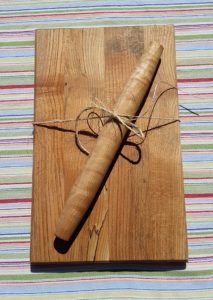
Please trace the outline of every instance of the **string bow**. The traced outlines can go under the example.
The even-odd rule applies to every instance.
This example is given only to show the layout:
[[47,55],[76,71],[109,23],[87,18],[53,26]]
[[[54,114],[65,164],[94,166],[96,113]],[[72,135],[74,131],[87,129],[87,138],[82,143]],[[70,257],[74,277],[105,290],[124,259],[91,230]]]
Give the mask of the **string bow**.
[[[79,114],[76,119],[75,125],[75,129],[76,141],[78,146],[84,153],[89,154],[88,150],[84,147],[80,141],[78,124],[79,126],[79,121],[83,120],[81,117],[83,113],[90,110],[94,113],[93,111],[96,109],[106,114],[103,116],[101,116],[97,113],[94,114],[98,117],[95,117],[100,119],[102,123],[103,126],[104,124],[102,121],[103,117],[109,119],[106,121],[113,120],[121,124],[127,128],[132,133],[137,136],[143,141],[143,140],[145,136],[143,132],[134,122],[137,120],[138,116],[122,115],[117,114],[115,111],[111,110],[107,107],[106,107],[102,101],[96,98],[95,99],[95,100],[91,102],[91,106],[88,107],[82,110]],[[88,123],[91,130],[97,135],[98,135],[91,127]],[[89,113],[87,120],[87,121],[90,119],[90,115]]]

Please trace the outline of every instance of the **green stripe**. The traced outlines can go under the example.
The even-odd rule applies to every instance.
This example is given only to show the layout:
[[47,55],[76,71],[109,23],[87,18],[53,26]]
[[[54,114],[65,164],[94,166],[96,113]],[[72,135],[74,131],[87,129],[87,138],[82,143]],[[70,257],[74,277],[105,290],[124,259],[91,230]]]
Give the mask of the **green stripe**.
[[212,133],[212,126],[206,126],[205,124],[203,125],[198,126],[194,127],[195,126],[189,126],[182,124],[181,125],[181,132],[184,131],[198,131],[198,133],[199,135],[201,131],[205,131],[203,132],[209,131],[209,133]]
[[[204,216],[205,217],[198,216],[194,217],[189,217],[186,219],[190,221],[190,223],[194,223],[196,224],[197,222],[201,223],[212,222],[212,217],[208,217]],[[207,210],[209,208],[209,204],[206,204],[204,208],[204,210],[206,206]],[[205,247],[205,242],[207,241],[203,242],[203,247]],[[198,209],[200,209],[200,205],[198,203]],[[189,207],[190,208],[191,208],[190,204]],[[193,206],[194,208],[194,203]],[[202,206],[203,208],[203,205]]]
[[[213,113],[213,108],[211,109],[206,109],[205,111],[201,109],[196,109],[196,112],[199,116],[196,117],[202,116],[206,116]],[[182,109],[183,109],[180,113],[179,111],[180,117],[183,116],[188,115],[192,115],[192,113],[191,113],[186,110],[185,111],[183,107]],[[195,131],[197,127],[194,127],[194,129]],[[195,115],[192,116],[195,117]],[[196,121],[198,121],[197,119]]]
[[206,64],[210,64],[210,58],[206,57],[208,58],[202,57],[202,60],[201,58],[191,57],[178,57],[178,53],[176,53],[177,57],[177,66],[180,65],[185,65],[194,64],[201,65]]
[[184,177],[185,179],[192,178],[192,179],[199,178],[208,177],[206,178],[210,177],[209,178],[213,176],[213,171],[211,171],[207,170],[207,172],[203,172],[201,171],[200,173],[200,170],[197,174],[196,171],[192,170],[194,171],[192,172],[185,170],[184,171]]
[[179,79],[186,78],[209,78],[213,77],[213,70],[199,70],[201,69],[195,70],[196,69],[190,70],[190,69],[188,70],[177,70],[177,74]]
[[195,255],[200,254],[204,255],[202,254],[212,254],[213,252],[213,248],[201,248],[199,249],[192,249],[190,250],[190,254]]
[[212,37],[212,34],[196,34],[194,35],[183,35],[179,36],[175,35],[177,36],[175,37],[177,41],[182,40],[188,40],[186,41],[193,40],[203,39],[202,40],[208,39],[212,39],[213,35]]
[[[18,107],[17,104],[13,106],[14,105],[10,105],[8,102],[8,104],[4,106],[5,105],[0,106],[1,111],[6,111],[4,110],[8,111],[13,110],[20,111],[20,110],[24,112],[24,111],[29,110],[31,110],[32,112],[33,108],[32,105],[28,105],[28,103],[26,106],[26,103],[19,103]],[[19,102],[18,99],[17,102]],[[31,100],[30,101],[31,103]]]
[[29,236],[25,235],[22,236],[21,234],[18,236],[11,236],[13,237],[9,236],[0,236],[0,240],[2,241],[6,240],[4,241],[10,240],[12,242],[18,240],[26,240],[30,241],[30,234]]
[[203,189],[205,188],[205,193],[211,193],[213,192],[213,188],[212,184],[185,184],[184,187],[185,193],[203,193]]
[[7,176],[1,177],[0,175],[0,181],[1,185],[3,182],[4,184],[7,183],[13,183],[15,184],[21,182],[21,183],[24,182],[30,182],[32,181],[32,177],[31,174],[27,176],[23,175],[20,174],[19,176],[15,176],[14,174],[14,176],[6,177]]
[[[32,122],[32,118],[28,117],[18,116],[17,118],[17,116],[12,118],[10,117],[1,117],[0,120],[0,125],[2,120],[2,122],[5,121],[10,122],[17,121],[26,122],[24,121]],[[13,125],[17,125],[15,122]]]
[[25,149],[21,150],[0,150],[0,155],[13,155],[18,154],[22,155],[20,154],[24,155],[24,154],[28,155],[32,155],[33,151],[30,149],[26,150],[28,149],[24,150]]
[[33,41],[18,41],[10,42],[6,41],[8,42],[0,42],[0,47],[4,47],[15,46],[34,46],[35,44],[35,42]]
[[213,149],[213,144],[182,144],[181,147],[183,149]]
[[10,77],[3,77],[3,75],[0,79],[0,84],[1,86],[8,85],[13,85],[30,84],[34,84],[34,77],[31,75],[18,75],[20,76]]
[[211,236],[213,233],[213,231],[192,231],[194,232],[190,231],[190,236],[203,236],[203,237],[207,236]]
[[1,64],[1,72],[6,72],[21,71],[25,70],[26,71],[34,71],[34,61],[27,62],[29,63],[27,65],[25,60],[21,64],[13,65],[10,64],[6,65]]
[[32,138],[32,131],[12,131],[8,132],[7,131],[3,132],[0,132],[0,137],[15,137],[19,136],[17,137],[27,136],[28,138]]
[[[20,189],[8,190],[0,191],[0,199],[9,199],[13,199],[15,195],[15,198],[20,198],[24,197],[29,198],[32,196],[32,192],[31,188],[22,188],[24,189]],[[0,201],[1,203],[1,200]]]
[[15,258],[19,259],[28,258],[29,254],[28,256],[28,253],[20,253],[20,252],[16,254],[17,253],[13,253],[7,254],[1,252],[1,259],[15,259]]
[[[21,274],[13,275],[15,274],[7,275],[0,275],[0,280],[4,280],[8,281],[13,280],[34,280],[68,278],[102,277],[100,278],[117,276],[121,277],[122,276],[148,276],[152,278],[153,276],[160,277],[189,277],[191,276],[196,277],[205,276],[209,276],[213,275],[213,270],[205,270],[199,271],[201,270],[189,271],[185,270],[181,271],[152,271],[151,273],[146,271],[134,271],[134,273],[125,271],[114,271],[109,272],[105,271],[97,272],[96,271],[90,272],[60,272],[60,270],[64,271],[62,266],[58,268],[59,272],[53,273],[54,272],[39,274],[35,273],[29,274]],[[44,269],[51,271],[53,271],[51,264]],[[38,266],[38,271],[42,272],[43,268]],[[55,271],[58,267],[54,267]],[[71,269],[70,266],[67,270]],[[66,264],[64,269],[66,270]]]

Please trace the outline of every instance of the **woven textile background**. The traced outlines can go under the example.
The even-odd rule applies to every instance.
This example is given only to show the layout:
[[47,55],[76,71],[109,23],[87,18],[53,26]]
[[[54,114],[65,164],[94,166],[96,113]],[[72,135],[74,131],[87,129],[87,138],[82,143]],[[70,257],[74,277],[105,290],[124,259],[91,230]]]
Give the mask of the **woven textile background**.
[[[47,0],[0,0],[0,299],[196,299],[213,299],[213,173],[212,169],[213,161],[213,53],[213,0],[145,0],[116,0],[65,1]],[[184,165],[184,175],[189,251],[189,261],[185,270],[149,271],[134,270],[129,271],[71,272],[66,269],[54,267],[48,269],[53,272],[31,271],[29,262],[32,179],[32,160],[34,81],[34,48],[36,28],[134,25],[163,24],[174,23],[176,29],[177,71],[180,103],[201,115],[196,116],[180,108],[182,150]]]

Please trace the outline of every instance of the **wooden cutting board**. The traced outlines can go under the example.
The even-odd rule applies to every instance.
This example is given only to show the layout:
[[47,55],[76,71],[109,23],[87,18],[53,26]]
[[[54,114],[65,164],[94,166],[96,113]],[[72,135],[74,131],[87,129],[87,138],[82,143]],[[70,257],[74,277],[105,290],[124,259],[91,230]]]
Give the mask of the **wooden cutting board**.
[[[183,182],[179,127],[179,122],[161,126],[178,117],[178,104],[177,91],[172,88],[162,95],[155,106],[149,128],[160,127],[149,131],[145,140],[141,146],[129,144],[124,145],[122,150],[123,156],[119,156],[93,207],[76,233],[75,237],[67,244],[55,239],[54,231],[59,215],[76,176],[84,166],[87,156],[80,151],[76,145],[74,131],[75,121],[62,124],[52,124],[34,127],[33,196],[31,246],[31,263],[81,262],[161,261],[187,261],[186,225],[185,216]],[[159,41],[164,47],[161,63],[141,113],[143,114],[153,106],[153,94],[158,95],[170,86],[158,81],[164,81],[176,86],[176,74],[174,28],[170,26],[163,26],[107,28],[60,29],[40,30],[36,31],[35,116],[35,121],[45,121],[55,119],[75,119],[81,110],[90,105],[95,96],[103,101],[110,107],[112,106],[141,55],[152,40]],[[80,125],[82,130],[81,140],[84,145],[91,150],[94,143],[94,137],[87,135],[88,129],[86,122],[82,121]],[[136,124],[143,129],[147,128],[148,118],[140,118]],[[92,126],[98,127],[98,120],[93,120]]]

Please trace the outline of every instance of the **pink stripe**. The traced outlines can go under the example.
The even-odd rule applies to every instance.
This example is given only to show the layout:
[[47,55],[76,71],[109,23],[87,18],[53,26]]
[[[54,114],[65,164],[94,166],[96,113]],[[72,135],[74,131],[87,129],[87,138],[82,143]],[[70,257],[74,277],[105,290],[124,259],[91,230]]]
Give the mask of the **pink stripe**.
[[28,202],[32,202],[32,198],[23,198],[21,199],[0,199],[0,203],[21,203]]
[[179,79],[176,81],[181,82],[209,82],[213,81],[213,78],[191,78],[189,79]]
[[[202,119],[200,118],[205,119],[205,118],[208,119],[210,118],[213,117],[213,114],[207,114],[203,115],[199,115],[199,119]],[[195,116],[183,116],[185,115],[179,117],[182,119],[186,118],[187,120],[187,118],[190,119],[198,118],[198,116],[194,117]]]
[[0,185],[11,185],[24,184],[30,184],[33,182],[14,182],[12,183],[0,183]]
[[[21,159],[27,158],[31,158],[33,156],[31,154],[27,155],[23,155],[17,154],[12,156],[14,157],[12,158],[16,159],[18,156],[20,158],[21,156]],[[1,158],[11,158],[11,156],[9,155],[7,156],[3,155],[5,156],[1,155]]]
[[7,125],[14,124],[20,124],[20,123],[24,125],[25,124],[32,124],[32,121],[12,121],[8,122],[0,122],[0,125],[4,124],[6,125],[9,124]]
[[23,73],[24,72],[25,73],[34,72],[34,70],[23,70],[19,71],[19,70],[8,71],[4,70],[6,71],[0,71],[0,73],[4,74],[5,73]]
[[19,99],[17,100],[1,100],[0,103],[10,103],[17,102],[15,103],[20,102],[31,102],[35,99],[20,99],[22,100]]
[[0,244],[28,244],[31,242],[29,241],[12,241],[8,242],[4,241],[6,242],[0,242]]
[[204,97],[208,95],[211,95],[209,96],[213,95],[213,93],[209,92],[208,94],[207,92],[199,93],[197,92],[193,94],[188,94],[183,92],[179,90],[178,93],[180,96],[186,96],[193,97],[193,95],[197,95],[195,96],[199,95],[200,96],[204,96]]
[[[197,67],[204,66],[208,66],[206,67],[211,66],[213,65],[211,64],[192,64],[188,65],[182,64],[178,64],[177,67],[188,67],[188,68],[192,66],[199,66]],[[179,41],[176,43],[181,43]],[[191,41],[190,42],[191,44]]]
[[17,215],[13,216],[0,216],[0,218],[5,219],[18,218],[28,218],[32,216],[30,215]]
[[[213,210],[195,210],[197,211],[186,210],[187,213],[200,213],[198,214],[203,213],[209,213],[213,212]],[[188,204],[187,203],[187,205],[188,205]],[[199,203],[199,205],[200,205],[200,204]]]
[[[197,204],[202,205],[211,204],[208,202],[205,203],[201,202],[197,202],[197,201],[193,203],[188,203],[187,206],[189,205],[193,205]],[[212,203],[213,203],[213,202],[212,201]]]
[[193,240],[202,239],[213,239],[213,236],[197,236],[195,237],[188,237],[189,240]]
[[213,193],[204,193],[206,194],[202,193],[204,194],[185,194],[185,198],[202,198],[213,197]]
[[32,88],[35,86],[31,84],[27,84],[29,85],[8,85],[0,86],[0,89],[10,89],[25,88]]
[[181,133],[182,136],[188,136],[193,135],[191,136],[198,135],[209,135],[213,133],[208,132],[193,132],[195,133],[191,132],[190,133],[188,132],[186,133]]
[[213,177],[200,177],[198,178],[188,177],[183,178],[186,180],[196,180],[209,179],[213,179]]

